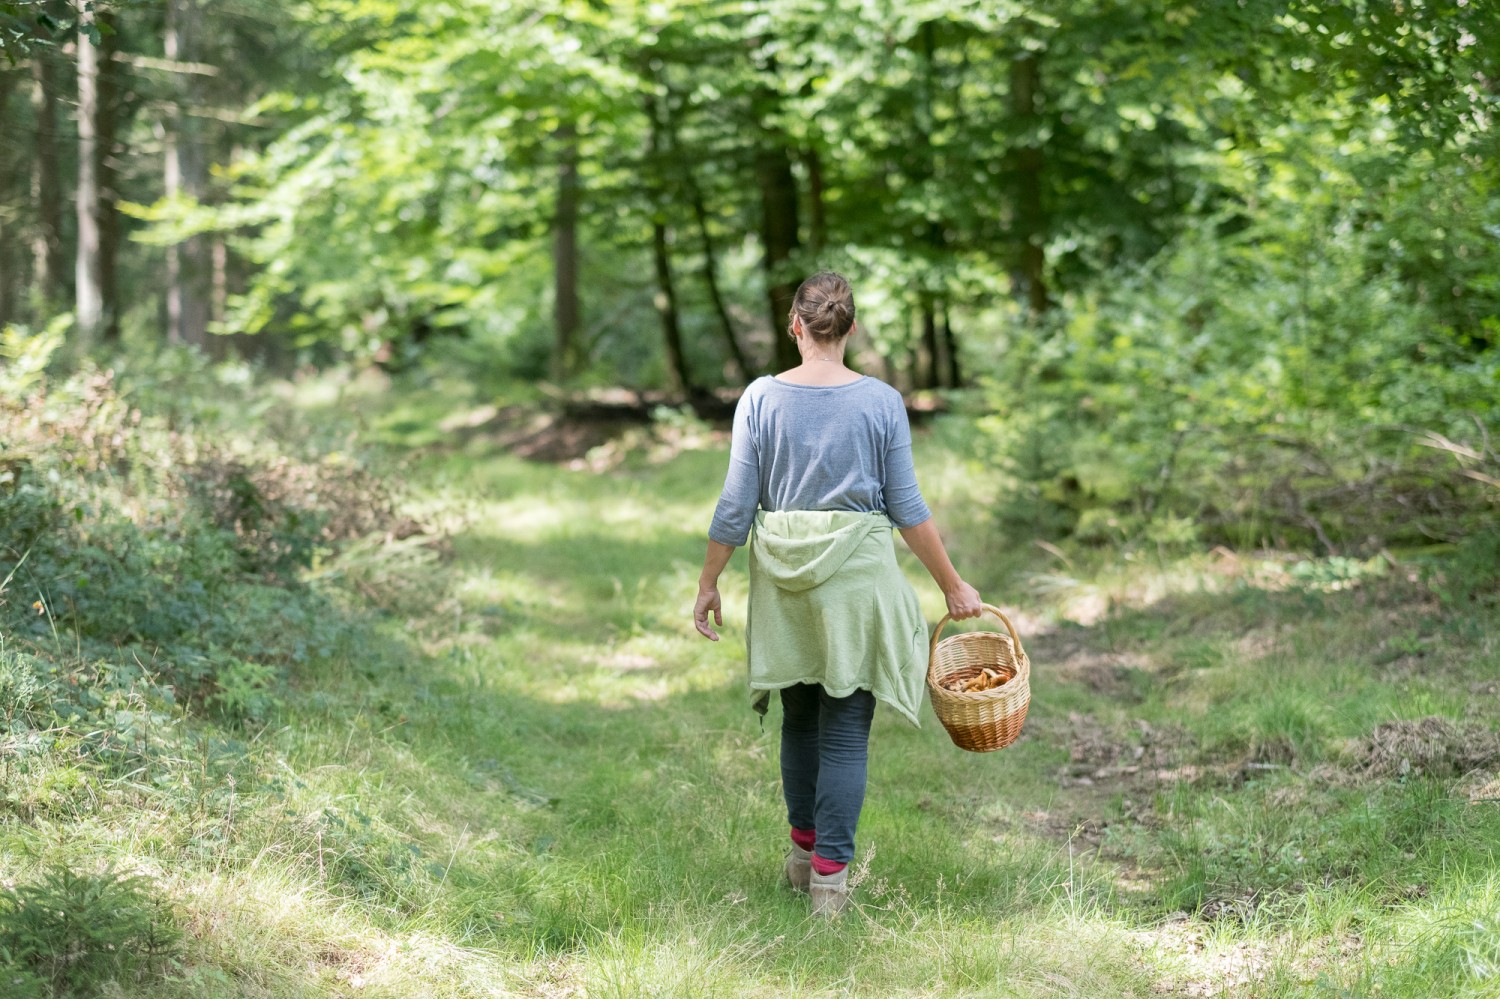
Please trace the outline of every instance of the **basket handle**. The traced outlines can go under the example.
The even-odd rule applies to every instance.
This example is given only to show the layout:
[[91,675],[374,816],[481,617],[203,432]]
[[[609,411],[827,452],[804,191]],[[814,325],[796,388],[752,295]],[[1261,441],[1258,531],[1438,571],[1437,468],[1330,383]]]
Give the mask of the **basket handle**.
[[[997,617],[1006,627],[1013,642],[1017,656],[1022,655],[1024,651],[1017,632],[1009,618],[998,608],[986,603],[982,605],[982,609]],[[944,616],[932,634],[929,646],[929,662],[933,656],[943,629],[952,618],[951,614]]]

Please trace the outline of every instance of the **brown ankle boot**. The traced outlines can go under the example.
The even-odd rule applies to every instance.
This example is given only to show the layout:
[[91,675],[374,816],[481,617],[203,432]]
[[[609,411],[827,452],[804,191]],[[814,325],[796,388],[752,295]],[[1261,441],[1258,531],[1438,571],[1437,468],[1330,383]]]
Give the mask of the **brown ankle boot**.
[[809,892],[811,873],[811,851],[805,850],[793,844],[785,862],[784,872],[786,880],[795,891]]
[[823,875],[811,870],[810,883],[813,915],[830,918],[836,916],[848,908],[851,903],[848,881],[848,866],[833,874]]

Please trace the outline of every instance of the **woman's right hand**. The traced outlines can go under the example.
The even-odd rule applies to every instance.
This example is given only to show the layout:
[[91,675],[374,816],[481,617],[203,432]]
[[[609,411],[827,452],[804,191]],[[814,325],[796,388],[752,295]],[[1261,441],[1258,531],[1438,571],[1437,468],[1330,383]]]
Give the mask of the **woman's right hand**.
[[955,621],[979,616],[983,609],[983,603],[977,590],[967,583],[960,579],[955,586],[945,592],[948,613]]
[[722,619],[721,598],[716,586],[705,587],[701,586],[694,608],[694,624],[699,633],[712,641],[719,642],[719,635],[709,623],[709,615],[712,614],[715,624],[722,628]]

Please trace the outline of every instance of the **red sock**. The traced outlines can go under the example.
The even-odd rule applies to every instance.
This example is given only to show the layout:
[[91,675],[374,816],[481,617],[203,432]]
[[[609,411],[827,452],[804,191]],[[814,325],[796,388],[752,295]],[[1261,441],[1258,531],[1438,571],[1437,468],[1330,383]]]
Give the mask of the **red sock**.
[[825,859],[815,853],[811,857],[811,868],[818,874],[825,877],[839,872],[848,867],[846,863],[837,862]]
[[815,844],[815,830],[811,829],[799,829],[792,826],[790,835],[793,843],[798,847],[804,850],[811,851]]

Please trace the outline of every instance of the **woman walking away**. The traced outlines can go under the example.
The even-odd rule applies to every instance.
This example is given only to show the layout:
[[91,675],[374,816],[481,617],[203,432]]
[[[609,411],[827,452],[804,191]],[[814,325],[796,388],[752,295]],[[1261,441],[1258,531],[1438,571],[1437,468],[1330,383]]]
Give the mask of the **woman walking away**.
[[928,631],[917,600],[897,564],[891,532],[893,524],[944,592],[949,613],[960,620],[980,614],[981,597],[954,570],[916,482],[907,414],[900,393],[879,380],[852,372],[842,361],[856,319],[852,289],[841,275],[824,272],[804,280],[795,295],[789,325],[803,363],[776,376],[759,378],[746,389],[735,411],[727,479],[713,519],[693,617],[699,633],[714,641],[719,637],[709,622],[723,626],[718,580],[735,548],[750,540],[750,581],[747,644],[752,705],[764,715],[772,689],[779,692],[783,708],[781,770],[792,843],[783,873],[794,889],[811,892],[813,913],[831,917],[848,906],[847,869],[855,854],[855,831],[865,795],[868,737],[877,698],[919,725]]

